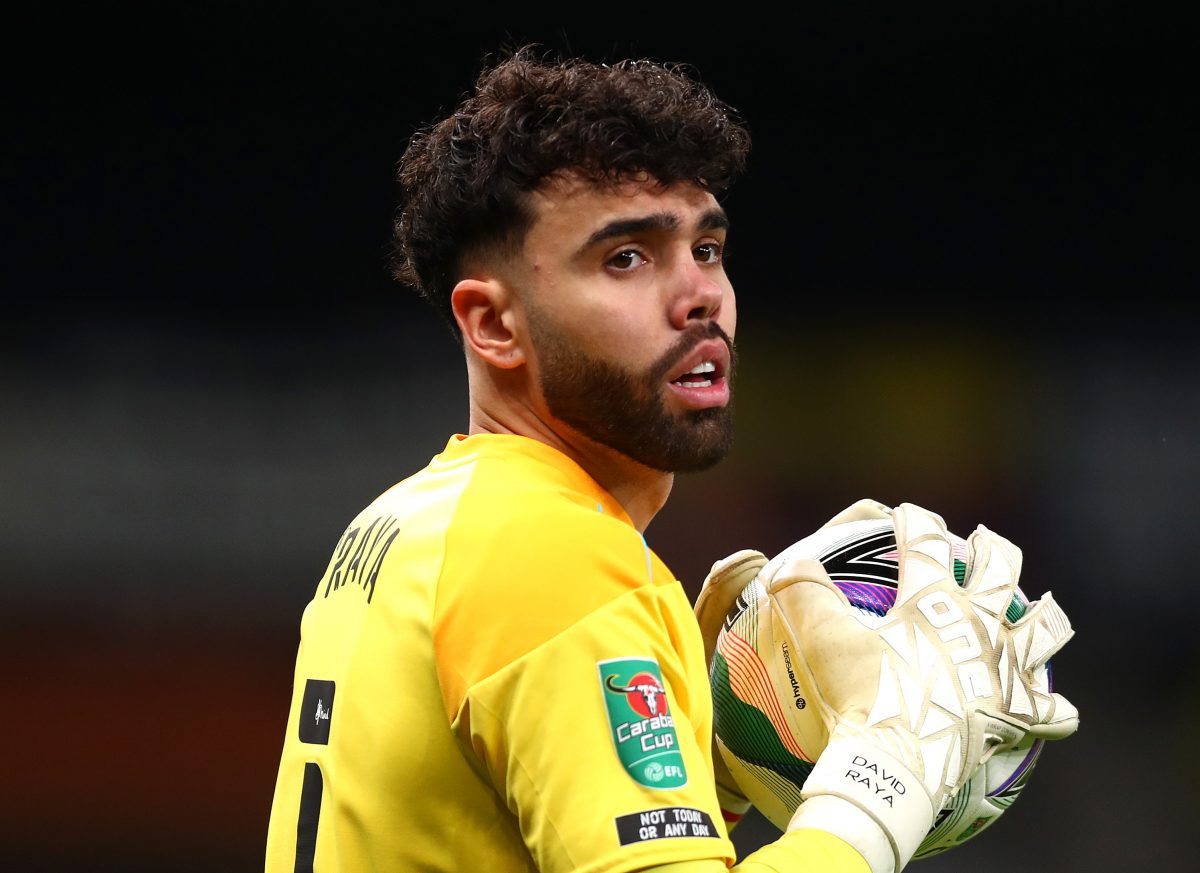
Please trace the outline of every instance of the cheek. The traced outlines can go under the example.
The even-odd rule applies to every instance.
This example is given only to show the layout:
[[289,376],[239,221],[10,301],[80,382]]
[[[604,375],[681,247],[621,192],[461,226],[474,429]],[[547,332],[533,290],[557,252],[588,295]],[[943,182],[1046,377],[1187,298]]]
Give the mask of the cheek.
[[652,331],[644,316],[634,312],[611,308],[580,306],[569,312],[557,312],[551,324],[543,325],[542,330],[551,332],[555,343],[563,345],[560,354],[564,357],[578,357],[590,359],[618,368],[631,375],[642,373],[650,367],[663,352],[664,338]]
[[608,333],[603,337],[597,336],[590,339],[596,352],[631,373],[642,373],[655,364],[669,344],[662,336],[653,336],[635,322],[625,325],[625,329]]
[[613,360],[625,367],[635,370],[652,362],[663,350],[664,343],[669,344],[671,339],[660,326],[653,314],[632,306],[598,308],[572,325],[572,331],[582,347],[593,354]]

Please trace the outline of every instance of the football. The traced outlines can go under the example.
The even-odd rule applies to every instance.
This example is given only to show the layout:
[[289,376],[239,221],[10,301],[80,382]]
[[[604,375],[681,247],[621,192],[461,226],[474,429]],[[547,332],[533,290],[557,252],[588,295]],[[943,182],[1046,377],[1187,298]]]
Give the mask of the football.
[[[801,802],[801,787],[828,741],[828,732],[815,707],[809,706],[791,658],[798,650],[779,637],[781,624],[771,621],[771,602],[764,587],[755,579],[738,598],[719,636],[710,672],[714,704],[714,731],[720,755],[750,802],[774,825],[783,831]],[[891,519],[872,519],[829,526],[787,548],[784,553],[820,559],[831,579],[853,605],[869,616],[882,616],[895,603],[898,574],[898,557]],[[1028,738],[1015,748],[994,755],[944,806],[914,857],[929,857],[964,843],[996,820],[1019,797],[1045,742]],[[967,541],[951,533],[956,581],[965,584]],[[1006,613],[1011,622],[1023,616],[1029,600],[1018,589]],[[788,676],[787,684],[770,678]]]

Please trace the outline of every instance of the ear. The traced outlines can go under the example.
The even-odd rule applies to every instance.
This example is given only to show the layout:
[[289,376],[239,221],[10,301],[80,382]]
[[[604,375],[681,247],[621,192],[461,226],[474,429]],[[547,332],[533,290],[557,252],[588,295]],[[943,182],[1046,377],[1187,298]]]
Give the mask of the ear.
[[513,369],[525,363],[524,349],[514,329],[516,324],[515,297],[500,279],[463,279],[457,283],[451,293],[451,308],[462,333],[464,345],[486,363],[502,369]]

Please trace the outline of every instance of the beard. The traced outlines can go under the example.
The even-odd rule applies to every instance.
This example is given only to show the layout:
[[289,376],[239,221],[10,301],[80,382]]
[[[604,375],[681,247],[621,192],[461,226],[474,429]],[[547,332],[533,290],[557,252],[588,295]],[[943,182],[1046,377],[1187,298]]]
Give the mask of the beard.
[[530,331],[541,362],[540,387],[552,414],[588,438],[614,450],[651,469],[672,473],[701,471],[712,467],[727,454],[733,442],[732,398],[727,406],[671,412],[663,400],[663,386],[667,375],[700,341],[720,337],[730,349],[730,364],[725,376],[731,388],[737,355],[732,341],[716,323],[698,324],[684,332],[676,343],[644,372],[633,372],[602,358],[593,356],[581,350],[542,314],[528,310]]

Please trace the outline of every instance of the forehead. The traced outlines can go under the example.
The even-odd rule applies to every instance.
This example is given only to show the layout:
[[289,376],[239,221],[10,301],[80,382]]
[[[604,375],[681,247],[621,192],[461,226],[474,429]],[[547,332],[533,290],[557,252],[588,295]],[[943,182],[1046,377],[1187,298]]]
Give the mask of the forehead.
[[530,195],[533,221],[526,239],[540,248],[543,243],[557,241],[565,245],[577,246],[601,229],[618,222],[652,216],[673,216],[681,232],[689,232],[698,224],[721,210],[714,196],[698,184],[685,182],[663,185],[652,179],[625,180],[611,185],[597,185],[577,176],[555,176]]

